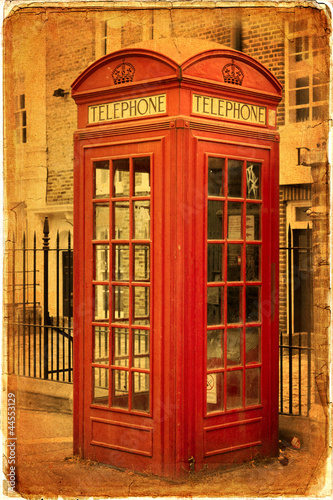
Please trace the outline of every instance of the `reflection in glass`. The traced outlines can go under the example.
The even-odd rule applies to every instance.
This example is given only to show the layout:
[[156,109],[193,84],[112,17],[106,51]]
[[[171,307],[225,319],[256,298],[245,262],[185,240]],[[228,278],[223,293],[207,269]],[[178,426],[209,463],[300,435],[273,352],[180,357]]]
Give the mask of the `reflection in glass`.
[[208,196],[223,196],[223,192],[224,166],[225,161],[223,158],[209,157],[208,160]]
[[242,373],[241,369],[236,371],[231,371],[227,373],[227,410],[233,409],[235,408],[239,408],[243,406],[242,401]]
[[254,322],[259,321],[260,312],[259,309],[259,295],[260,287],[258,286],[247,286],[246,289],[246,322]]
[[129,317],[129,288],[126,286],[113,286],[113,314],[115,322],[124,322],[128,323]]
[[97,281],[108,281],[109,277],[109,245],[94,245],[95,255],[95,260],[94,279]]
[[223,202],[215,200],[208,200],[208,239],[214,239],[218,240],[223,239]]
[[242,204],[235,202],[228,202],[228,239],[233,240],[237,240],[242,239]]
[[246,237],[247,241],[259,240],[261,239],[260,220],[260,212],[261,206],[257,204],[253,204],[247,203],[246,206]]
[[218,325],[222,324],[222,318],[223,314],[222,307],[222,287],[207,287],[207,325]]
[[123,244],[114,244],[113,247],[113,279],[117,281],[129,281],[129,245]]
[[207,253],[207,281],[210,282],[223,281],[222,268],[223,264],[222,255],[222,244],[208,244]]
[[130,184],[129,179],[129,159],[121,159],[113,160],[113,197],[128,197],[129,195]]
[[242,314],[241,307],[242,301],[241,297],[242,293],[242,287],[227,287],[227,320],[228,324],[238,323],[241,322]]
[[109,316],[109,289],[108,285],[94,285],[95,300],[94,321],[104,321],[108,320]]
[[128,367],[129,365],[129,330],[126,328],[113,328],[112,332],[114,333],[112,337],[113,341],[112,360],[112,364],[117,366]]
[[109,364],[109,331],[108,327],[95,326],[93,327],[94,345],[94,357],[93,355],[94,362],[101,364]]
[[97,161],[93,163],[94,173],[94,193],[93,198],[105,198],[109,196],[109,161]]
[[139,325],[149,325],[150,319],[150,287],[134,286],[133,289],[133,323]]
[[138,201],[134,202],[133,206],[134,212],[134,218],[133,239],[150,239],[150,202],[147,200],[143,201]]
[[96,240],[105,240],[109,238],[109,205],[105,203],[103,204],[94,204],[94,225],[93,238]]
[[128,409],[129,403],[128,393],[129,389],[129,375],[128,371],[120,370],[112,370],[112,407],[120,408],[124,409]]
[[93,379],[93,396],[92,403],[105,406],[108,406],[109,382],[109,370],[106,368],[92,367],[93,373],[92,372]]
[[246,281],[258,281],[260,278],[260,245],[246,245]]
[[149,343],[150,334],[149,330],[135,329],[137,330],[133,330],[134,339],[133,350],[133,366],[137,368],[149,369],[149,364],[150,356],[149,358],[150,348],[150,341]]
[[149,412],[149,399],[150,379],[150,375],[147,373],[142,373],[134,372],[132,376],[133,387],[132,400],[132,410],[145,412]]
[[241,364],[242,356],[242,344],[241,340],[242,338],[241,333],[242,335],[242,330],[238,328],[236,329],[228,329],[227,334],[227,362],[228,366],[238,365]]
[[220,411],[224,409],[223,392],[223,373],[207,373],[207,413],[215,411]]
[[246,386],[245,395],[245,405],[247,406],[260,404],[260,375],[260,368],[252,368],[246,370],[245,377],[245,388]]
[[114,203],[114,222],[113,237],[116,239],[129,239],[129,201],[120,201]]
[[134,253],[134,281],[149,281],[150,277],[150,249],[149,245],[141,245],[133,245]]
[[207,333],[207,369],[222,368],[224,363],[223,360],[223,340],[224,334],[223,330],[208,330]]
[[227,261],[227,279],[230,283],[230,281],[242,281],[242,245],[238,244],[228,244]]
[[143,157],[141,158],[133,158],[134,178],[134,196],[150,196],[150,157]]
[[228,197],[235,197],[239,198],[242,197],[242,171],[243,161],[239,160],[235,160],[229,159],[228,162]]
[[261,185],[260,174],[261,164],[259,163],[247,162],[246,173],[246,197],[249,199],[261,199],[261,193],[260,189]]
[[260,327],[246,327],[246,364],[254,363],[256,362],[260,362],[261,358],[260,353]]

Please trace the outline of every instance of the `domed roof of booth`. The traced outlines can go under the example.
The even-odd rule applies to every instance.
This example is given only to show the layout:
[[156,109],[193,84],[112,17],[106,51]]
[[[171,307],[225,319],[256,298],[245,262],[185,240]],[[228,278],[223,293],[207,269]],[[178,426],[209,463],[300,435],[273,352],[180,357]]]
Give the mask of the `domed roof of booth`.
[[[172,73],[177,74],[181,71],[182,79],[186,76],[207,81],[214,81],[220,83],[231,83],[254,90],[267,92],[280,100],[282,93],[282,86],[271,72],[259,62],[244,53],[218,43],[196,38],[160,38],[137,43],[107,54],[89,66],[72,84],[72,95],[75,99],[79,94],[93,89],[110,87],[113,83],[110,72],[111,68],[110,64],[116,64],[116,60],[126,62],[135,77],[122,82],[126,85],[140,82],[166,78]],[[232,65],[230,69],[233,73],[237,72],[241,80],[228,82],[223,74],[224,69]],[[130,57],[139,57],[143,63],[138,67],[130,66]],[[149,60],[155,59],[155,63],[151,64]],[[158,67],[157,59],[161,60]],[[142,58],[146,58],[145,64]]]

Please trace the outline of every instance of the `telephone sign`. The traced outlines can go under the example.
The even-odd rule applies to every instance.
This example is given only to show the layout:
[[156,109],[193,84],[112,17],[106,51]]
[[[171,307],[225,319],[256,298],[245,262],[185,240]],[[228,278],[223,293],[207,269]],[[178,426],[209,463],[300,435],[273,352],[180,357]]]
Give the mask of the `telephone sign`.
[[82,456],[118,466],[172,477],[181,476],[190,467],[211,469],[222,464],[275,454],[278,449],[278,245],[279,184],[278,171],[279,138],[275,125],[276,109],[281,97],[281,86],[272,74],[259,63],[242,53],[222,48],[200,53],[184,61],[175,61],[165,55],[142,48],[121,50],[105,56],[86,69],[73,83],[72,95],[78,105],[78,129],[74,135],[75,160],[74,173],[74,451]]

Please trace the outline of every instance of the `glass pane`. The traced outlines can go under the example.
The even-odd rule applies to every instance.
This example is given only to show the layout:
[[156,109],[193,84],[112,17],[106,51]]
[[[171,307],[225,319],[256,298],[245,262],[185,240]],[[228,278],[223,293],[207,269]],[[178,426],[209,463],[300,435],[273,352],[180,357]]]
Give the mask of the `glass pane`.
[[207,255],[207,281],[210,282],[223,281],[223,275],[222,270],[223,266],[222,251],[222,244],[208,244]]
[[134,209],[134,220],[133,239],[150,239],[150,201],[146,200],[144,201],[137,201],[133,203]]
[[149,245],[134,245],[134,281],[149,281],[150,277],[150,249]]
[[93,396],[92,403],[105,406],[108,406],[109,382],[109,369],[103,368],[93,367]]
[[124,409],[128,409],[129,403],[128,390],[129,392],[129,374],[127,371],[119,370],[112,370],[112,402],[111,406]]
[[242,401],[242,371],[231,371],[227,373],[227,410],[233,409],[235,408],[239,408],[243,406]]
[[107,321],[109,317],[109,285],[95,285],[94,288],[95,298],[95,302],[94,321]]
[[129,281],[129,245],[113,245],[113,279],[117,281]]
[[112,364],[117,366],[128,367],[129,365],[129,330],[125,328],[113,328],[113,339],[112,360]]
[[94,204],[94,231],[93,238],[99,240],[105,240],[109,238],[109,204]]
[[237,240],[242,239],[242,204],[235,202],[228,202],[228,239],[233,240]]
[[228,160],[228,197],[236,197],[238,198],[242,197],[242,171],[243,161],[239,160]]
[[139,325],[149,325],[150,319],[150,291],[149,287],[134,286],[133,289],[133,323]]
[[242,360],[242,329],[228,329],[227,334],[227,365],[230,366],[237,365],[241,364]]
[[109,161],[97,161],[93,163],[94,173],[94,193],[93,198],[104,198],[109,196]]
[[132,407],[132,410],[145,412],[149,412],[149,399],[150,379],[150,375],[146,373],[142,373],[134,372],[132,381],[133,381]]
[[227,320],[228,324],[237,323],[241,323],[242,313],[242,287],[227,287]]
[[150,195],[150,157],[144,157],[142,158],[133,158],[134,178],[134,196],[146,196]]
[[222,297],[222,293],[223,287],[207,287],[207,325],[218,325],[222,324],[223,316],[223,303],[221,299]]
[[246,245],[246,281],[256,281],[260,280],[260,251],[261,249],[259,245]]
[[249,199],[261,199],[261,180],[260,176],[261,168],[261,164],[257,163],[247,162],[246,175],[246,193],[247,191],[246,197]]
[[223,360],[224,356],[223,356],[224,334],[223,330],[209,330],[207,333],[207,369],[222,368],[224,364]]
[[308,88],[306,89],[302,89],[296,90],[296,105],[301,105],[308,104],[309,102],[309,90]]
[[259,321],[260,313],[260,307],[259,298],[260,286],[246,286],[246,322],[254,322]]
[[223,392],[223,373],[208,373],[207,376],[207,413],[215,411],[220,411],[224,409]]
[[260,368],[246,369],[245,380],[245,388],[246,386],[245,395],[245,405],[247,406],[260,404],[260,375]]
[[116,239],[129,239],[129,202],[124,201],[120,202],[114,202],[114,220],[113,237]]
[[104,364],[109,364],[109,330],[107,327],[97,326],[93,326],[94,344],[94,354],[93,359],[95,363]]
[[302,108],[296,109],[296,122],[303,122],[309,120],[309,109],[307,106],[306,108]]
[[218,240],[223,239],[223,202],[215,200],[208,200],[208,239],[214,239]]
[[248,203],[246,207],[247,212],[246,213],[246,237],[247,241],[260,240],[261,238],[261,233],[260,226],[261,228],[260,220],[261,206],[257,204],[252,204]]
[[129,319],[129,288],[126,286],[113,286],[113,313],[114,321],[119,322],[123,322],[128,323]]
[[133,352],[133,366],[137,368],[149,369],[150,365],[150,344],[149,342],[150,334],[149,330],[142,330],[136,329],[138,330],[133,330],[134,339]]
[[230,283],[230,281],[242,281],[242,245],[238,244],[228,244],[227,261],[227,279]]
[[129,175],[129,159],[120,159],[116,160],[113,160],[113,197],[128,197],[130,188]]
[[94,279],[97,281],[108,281],[109,277],[109,245],[94,245],[95,255],[95,260]]
[[224,166],[225,160],[221,158],[208,157],[208,196],[223,196],[224,187]]
[[250,327],[246,329],[246,364],[254,363],[256,362],[260,362],[261,358],[260,351],[260,327]]

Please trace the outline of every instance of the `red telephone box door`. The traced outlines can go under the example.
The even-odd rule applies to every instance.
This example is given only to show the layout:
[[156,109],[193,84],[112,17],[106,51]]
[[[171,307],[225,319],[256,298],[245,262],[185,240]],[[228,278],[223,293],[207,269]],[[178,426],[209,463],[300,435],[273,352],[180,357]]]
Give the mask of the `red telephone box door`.
[[[246,144],[240,145],[200,138],[198,142],[198,185],[204,186],[206,201],[205,211],[198,213],[196,227],[200,228],[196,241],[198,269],[197,281],[197,304],[201,303],[203,293],[206,299],[199,321],[197,359],[193,361],[196,367],[205,366],[205,375],[198,369],[198,386],[204,382],[207,387],[200,392],[204,398],[199,398],[201,409],[198,413],[196,436],[201,434],[202,439],[195,439],[195,456],[197,462],[212,464],[225,461],[237,461],[260,454],[276,453],[277,425],[271,420],[274,413],[277,391],[277,380],[272,381],[271,374],[275,372],[278,357],[272,335],[272,323],[276,321],[272,304],[274,300],[276,250],[277,244],[272,217],[277,220],[276,205],[276,194],[271,195],[270,185],[278,180],[270,168],[272,151],[270,147]],[[272,259],[272,243],[276,245]]]
[[[161,276],[155,271],[162,268],[161,258],[153,248],[161,246],[162,224],[162,199],[160,177],[162,169],[161,139],[135,139],[101,146],[89,143],[84,149],[84,168],[81,175],[85,182],[84,205],[84,267],[84,301],[85,309],[83,331],[85,331],[83,361],[85,374],[84,393],[82,398],[84,446],[83,454],[104,462],[135,469],[163,473],[161,462],[162,449],[163,406],[158,404],[160,397],[162,337],[159,332],[161,320],[161,295],[158,290]],[[151,376],[154,372],[154,384]]]

